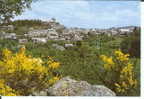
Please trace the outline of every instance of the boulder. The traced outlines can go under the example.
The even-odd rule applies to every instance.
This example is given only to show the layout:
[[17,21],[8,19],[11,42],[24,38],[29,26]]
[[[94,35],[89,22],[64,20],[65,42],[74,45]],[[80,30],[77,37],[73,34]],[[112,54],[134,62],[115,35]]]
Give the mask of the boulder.
[[116,94],[108,88],[102,85],[92,85],[88,83],[85,81],[78,81],[74,80],[69,77],[64,77],[66,78],[63,78],[57,82],[51,87],[47,90],[49,95],[52,96],[116,96]]

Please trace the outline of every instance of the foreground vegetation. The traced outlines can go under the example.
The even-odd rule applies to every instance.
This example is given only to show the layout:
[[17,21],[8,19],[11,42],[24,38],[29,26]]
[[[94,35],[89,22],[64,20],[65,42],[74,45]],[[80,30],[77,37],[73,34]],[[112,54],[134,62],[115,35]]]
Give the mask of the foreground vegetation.
[[[132,37],[132,35],[127,37],[114,36],[100,35],[95,35],[97,36],[92,36],[82,41],[73,42],[61,41],[49,41],[45,44],[29,42],[25,44],[26,49],[26,55],[30,55],[39,59],[40,58],[45,62],[47,62],[47,57],[49,56],[56,61],[60,62],[62,67],[54,71],[54,75],[68,76],[68,75],[75,79],[79,80],[83,80],[87,81],[92,84],[101,84],[106,86],[111,89],[117,93],[117,95],[125,96],[139,96],[140,94],[140,56],[137,57],[137,54],[133,55],[132,56],[129,52],[132,45],[131,41],[127,43],[129,46],[129,48],[125,47],[123,47],[125,42],[128,38]],[[0,49],[2,52],[4,48],[7,48],[17,53],[19,51],[18,42],[13,40],[1,40],[0,43]],[[51,78],[48,73],[53,71],[46,72],[44,68],[44,71],[38,72],[36,68],[32,65],[28,67],[24,68],[30,70],[30,67],[34,68],[36,75],[30,75],[27,74],[26,75],[24,71],[20,76],[22,76],[19,78],[23,78],[23,74],[28,76],[27,77],[26,79],[30,79],[31,77],[35,76],[35,80],[29,80],[32,81],[36,81],[38,83],[36,84],[35,88],[41,88],[42,87],[38,87],[39,83],[43,83],[37,81],[41,81],[39,77],[37,78],[36,76],[38,74],[44,75],[48,75],[47,77]],[[52,44],[58,44],[64,46],[65,43],[72,43],[76,46],[70,47],[63,51],[58,50],[53,47],[52,48]],[[29,88],[25,86],[26,87],[22,90],[16,87],[16,91],[18,91],[18,94],[23,95],[27,95],[32,92],[32,90],[28,91],[25,92],[25,88]],[[17,73],[12,74],[10,77],[13,77],[10,80],[12,83],[17,82],[17,84],[13,85],[14,84],[10,85],[11,88],[15,88],[19,83],[19,82],[16,81],[15,77]],[[42,68],[50,67],[47,64],[46,66],[42,66]],[[15,58],[20,54],[16,54],[12,57],[16,57]],[[136,50],[139,54],[140,48]],[[103,55],[106,57],[105,59],[100,56]],[[9,76],[8,75],[6,81],[7,79],[9,83]],[[21,61],[23,60],[19,58],[20,59],[16,62]],[[23,63],[22,63],[23,65],[27,66],[29,66]],[[43,78],[42,76],[42,79],[49,79],[47,78]],[[104,60],[108,58],[108,61]],[[123,49],[121,53],[121,50],[118,49]],[[113,67],[111,69],[111,66],[115,66]],[[116,53],[116,51],[120,51]],[[108,63],[107,62],[110,62],[110,64]],[[18,77],[17,80],[19,81]],[[38,64],[40,63],[35,63]]]
[[59,77],[61,76],[55,75],[53,73],[60,65],[60,63],[59,62],[55,62],[52,58],[49,57],[47,62],[43,62],[40,58],[34,58],[31,56],[29,56],[25,55],[25,48],[21,48],[17,53],[12,53],[10,50],[6,49],[3,50],[2,55],[0,62],[0,69],[1,67],[0,76],[0,86],[1,90],[0,91],[0,95],[7,96],[15,96],[19,95],[24,96],[32,94],[32,93],[40,91],[46,88],[47,88],[61,78]]

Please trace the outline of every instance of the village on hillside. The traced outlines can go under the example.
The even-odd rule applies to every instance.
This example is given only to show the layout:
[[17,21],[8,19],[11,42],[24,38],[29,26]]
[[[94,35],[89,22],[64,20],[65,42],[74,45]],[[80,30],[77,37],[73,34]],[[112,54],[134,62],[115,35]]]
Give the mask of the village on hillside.
[[90,35],[96,35],[105,34],[109,36],[126,36],[133,32],[134,29],[139,27],[132,26],[120,27],[115,27],[107,29],[93,29],[75,28],[67,28],[63,25],[56,21],[56,19],[52,18],[51,20],[47,21],[44,22],[44,24],[48,25],[47,29],[39,29],[29,28],[28,32],[26,33],[20,33],[23,35],[19,35],[15,33],[8,33],[4,31],[7,30],[11,30],[11,31],[15,29],[16,28],[12,25],[2,26],[0,26],[0,39],[6,39],[17,40],[20,44],[29,42],[29,40],[30,40],[35,43],[45,43],[49,40],[66,41],[80,41],[86,38]]

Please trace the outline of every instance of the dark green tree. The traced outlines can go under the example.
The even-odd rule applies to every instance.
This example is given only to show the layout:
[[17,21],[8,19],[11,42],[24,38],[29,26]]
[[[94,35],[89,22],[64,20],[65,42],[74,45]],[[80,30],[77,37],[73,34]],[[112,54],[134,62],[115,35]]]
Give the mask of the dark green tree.
[[9,23],[11,19],[18,15],[20,15],[26,8],[30,8],[30,4],[31,4],[33,0],[0,0],[0,23]]
[[124,53],[128,53],[133,57],[140,57],[140,28],[135,28],[131,34],[126,38],[122,41],[121,46],[121,48]]

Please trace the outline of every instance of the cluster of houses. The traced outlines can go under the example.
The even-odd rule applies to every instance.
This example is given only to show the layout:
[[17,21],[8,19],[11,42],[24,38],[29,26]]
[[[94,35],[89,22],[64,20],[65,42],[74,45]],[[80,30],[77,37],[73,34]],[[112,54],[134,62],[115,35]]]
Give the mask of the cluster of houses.
[[128,35],[133,32],[134,29],[138,27],[132,26],[126,26],[128,27],[123,27],[115,28],[115,27],[107,29],[91,29],[89,33],[93,35],[100,34],[105,34],[109,36],[116,36],[114,35],[124,36]]
[[[0,38],[3,39],[7,39],[18,40],[19,43],[25,43],[29,41],[30,40],[34,42],[35,43],[45,43],[49,40],[56,40],[61,41],[59,40],[75,41],[79,41],[84,39],[84,38],[89,36],[90,35],[108,34],[106,35],[110,36],[115,35],[119,35],[124,36],[122,35],[127,35],[132,32],[133,32],[133,31],[135,27],[132,26],[128,27],[115,28],[105,29],[91,29],[75,28],[66,28],[62,25],[55,21],[57,20],[53,19],[48,22],[47,22],[50,26],[51,24],[51,28],[45,29],[40,29],[34,30],[36,29],[30,29],[28,33],[26,33],[23,35],[17,35],[14,33],[9,33],[1,32],[0,34]],[[13,30],[14,28],[14,27],[10,25],[11,26],[6,26],[0,27],[0,30],[4,29],[2,28],[7,28]],[[60,32],[58,31],[61,30]]]

